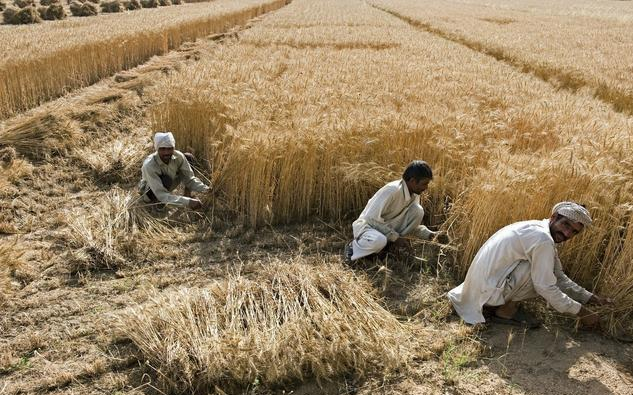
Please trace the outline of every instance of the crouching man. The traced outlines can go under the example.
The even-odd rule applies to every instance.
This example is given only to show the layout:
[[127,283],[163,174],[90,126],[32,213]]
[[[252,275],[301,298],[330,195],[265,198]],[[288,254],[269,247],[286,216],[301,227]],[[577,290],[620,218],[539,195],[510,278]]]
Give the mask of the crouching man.
[[[141,169],[142,178],[139,184],[139,191],[145,203],[159,203],[194,209],[200,209],[202,205],[201,201],[191,197],[191,192],[205,192],[210,189],[194,175],[189,161],[193,161],[193,155],[175,150],[175,140],[171,132],[163,133],[159,132],[154,135],[154,146],[156,150],[145,159]],[[172,193],[180,184],[184,184],[184,196],[178,195]]]
[[[380,252],[390,242],[398,242],[402,236],[410,235],[429,240],[439,235],[439,232],[433,232],[421,223],[424,215],[424,211],[420,204],[420,194],[426,190],[433,177],[432,170],[426,162],[419,160],[415,160],[408,165],[403,174],[402,179],[391,182],[382,187],[369,201],[357,220],[352,224],[354,239],[345,247],[345,261],[353,261]],[[442,238],[447,237],[442,232]]]
[[556,245],[571,239],[591,224],[590,214],[584,207],[573,202],[562,202],[554,205],[550,219],[517,222],[501,229],[488,239],[477,253],[468,271],[464,282],[450,291],[447,295],[459,316],[467,323],[472,324],[485,322],[482,310],[486,305],[491,313],[491,321],[530,328],[538,327],[540,323],[519,306],[519,302],[540,295],[558,312],[578,315],[586,326],[593,327],[599,323],[599,317],[582,305],[589,303],[600,304],[611,303],[610,299],[604,299],[591,293],[575,283],[563,273],[562,266],[558,256]]

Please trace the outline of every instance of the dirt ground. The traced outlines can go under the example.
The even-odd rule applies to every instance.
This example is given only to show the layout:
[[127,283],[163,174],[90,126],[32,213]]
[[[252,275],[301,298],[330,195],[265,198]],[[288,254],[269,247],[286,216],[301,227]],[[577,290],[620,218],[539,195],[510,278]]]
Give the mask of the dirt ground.
[[[255,231],[232,225],[221,211],[203,214],[181,213],[174,227],[177,237],[164,241],[162,248],[140,248],[136,261],[111,270],[86,270],[68,243],[68,218],[83,214],[111,189],[134,190],[143,155],[119,176],[112,176],[111,170],[96,170],[85,162],[85,156],[98,153],[121,139],[149,140],[147,107],[151,104],[144,92],[152,83],[202,56],[212,56],[217,45],[231,45],[232,40],[215,40],[203,40],[110,79],[24,114],[20,119],[43,113],[65,114],[77,125],[84,142],[81,153],[72,150],[51,154],[44,158],[24,158],[32,167],[29,173],[1,190],[0,200],[3,241],[16,241],[24,250],[25,269],[14,272],[4,297],[0,319],[0,394],[160,394],[153,384],[152,371],[129,343],[115,338],[108,323],[112,313],[145,300],[152,291],[181,286],[202,286],[224,276],[238,265],[247,272],[250,265],[276,258],[289,259],[299,254],[317,259],[337,259],[351,230],[346,223],[325,224],[317,219],[301,225],[263,228]],[[554,319],[543,328],[527,332],[499,325],[475,330],[463,326],[451,312],[443,295],[455,282],[449,275],[450,255],[433,245],[417,245],[414,253],[427,261],[394,257],[352,268],[371,279],[384,298],[387,308],[418,331],[421,351],[402,372],[391,377],[341,378],[326,383],[304,382],[277,389],[247,388],[245,393],[320,394],[633,394],[633,346],[610,340],[597,333],[576,332],[572,320]],[[148,154],[152,148],[147,140],[140,150]]]

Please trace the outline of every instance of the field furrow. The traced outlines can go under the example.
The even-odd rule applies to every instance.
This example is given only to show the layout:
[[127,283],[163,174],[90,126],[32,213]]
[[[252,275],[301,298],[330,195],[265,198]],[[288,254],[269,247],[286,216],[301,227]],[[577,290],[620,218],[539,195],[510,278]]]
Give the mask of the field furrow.
[[633,79],[630,66],[633,61],[633,35],[629,24],[633,18],[633,8],[615,4],[600,8],[592,1],[575,3],[573,11],[565,10],[565,5],[553,3],[550,7],[530,7],[526,4],[499,2],[428,1],[423,3],[406,0],[391,1],[371,0],[370,3],[432,33],[457,42],[506,62],[523,71],[531,73],[559,88],[575,91],[582,90],[611,105],[617,111],[633,114]]
[[0,26],[0,34],[4,38],[0,44],[0,115],[0,120],[33,107],[80,87],[84,87],[115,73],[141,64],[153,56],[162,54],[179,47],[182,43],[215,33],[223,32],[252,18],[285,5],[287,0],[221,0],[212,2],[144,10],[140,12],[94,18],[76,19],[26,26]]

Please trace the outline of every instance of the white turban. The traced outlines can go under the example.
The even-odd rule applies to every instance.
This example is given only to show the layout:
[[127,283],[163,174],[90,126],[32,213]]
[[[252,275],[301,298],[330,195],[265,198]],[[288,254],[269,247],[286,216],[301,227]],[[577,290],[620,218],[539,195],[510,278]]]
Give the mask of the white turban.
[[571,221],[583,224],[586,227],[592,224],[592,220],[589,213],[587,209],[580,205],[574,202],[560,202],[555,205],[552,210],[552,214],[559,214],[571,220]]
[[154,137],[154,146],[157,151],[160,148],[175,148],[175,138],[171,132],[157,132]]

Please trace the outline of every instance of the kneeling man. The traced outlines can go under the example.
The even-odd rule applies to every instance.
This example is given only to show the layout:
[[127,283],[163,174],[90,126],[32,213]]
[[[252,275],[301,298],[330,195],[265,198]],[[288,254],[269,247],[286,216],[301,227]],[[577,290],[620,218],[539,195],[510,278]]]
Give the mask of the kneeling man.
[[582,206],[573,202],[562,202],[554,205],[550,219],[523,221],[509,225],[498,231],[486,241],[474,258],[463,283],[449,292],[448,296],[458,314],[466,323],[473,324],[485,322],[482,312],[482,306],[491,306],[492,321],[532,328],[538,327],[540,323],[533,317],[519,307],[518,302],[541,295],[553,308],[562,313],[578,315],[586,326],[595,326],[599,321],[599,317],[584,307],[585,303],[605,304],[611,301],[592,294],[564,275],[555,244],[566,242],[592,223],[589,212]]
[[391,182],[382,187],[369,201],[357,220],[352,224],[354,239],[345,248],[345,259],[350,262],[379,252],[390,242],[395,242],[402,236],[411,235],[426,239],[431,239],[440,233],[430,230],[421,224],[424,215],[424,211],[420,204],[420,194],[426,190],[433,177],[432,170],[426,162],[419,160],[415,160],[408,165],[404,171],[402,179]]
[[[191,192],[205,192],[210,189],[195,176],[189,162],[193,160],[193,155],[175,150],[175,140],[171,132],[163,133],[159,132],[154,135],[154,146],[156,150],[145,159],[142,168],[142,178],[139,184],[139,192],[143,197],[145,203],[159,203],[198,209],[202,207],[201,201],[191,197]],[[185,185],[184,196],[178,195],[172,193],[181,183]]]

